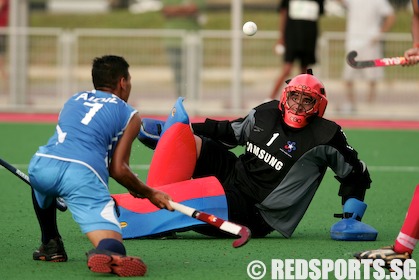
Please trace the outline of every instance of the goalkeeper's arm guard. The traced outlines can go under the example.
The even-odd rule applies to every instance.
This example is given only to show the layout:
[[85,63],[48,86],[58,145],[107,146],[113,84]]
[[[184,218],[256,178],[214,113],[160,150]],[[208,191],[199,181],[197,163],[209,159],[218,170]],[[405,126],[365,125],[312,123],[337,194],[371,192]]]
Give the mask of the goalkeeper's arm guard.
[[194,134],[210,138],[219,142],[228,148],[235,148],[238,144],[234,132],[231,126],[231,122],[226,120],[224,121],[220,121],[209,119],[207,118],[204,123],[192,123],[191,126],[193,130]]
[[369,172],[365,163],[359,160],[359,166],[354,167],[352,171],[344,178],[341,178],[337,176],[334,177],[340,182],[339,196],[343,197],[342,198],[342,205],[350,198],[355,198],[362,201],[364,200],[366,189],[369,189],[372,181]]

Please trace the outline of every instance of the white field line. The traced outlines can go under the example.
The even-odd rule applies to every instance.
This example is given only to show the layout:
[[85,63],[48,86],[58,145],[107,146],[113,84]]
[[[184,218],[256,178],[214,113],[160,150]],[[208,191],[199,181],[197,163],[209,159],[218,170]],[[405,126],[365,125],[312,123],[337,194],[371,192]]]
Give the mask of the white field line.
[[[419,172],[419,166],[372,166],[368,165],[368,167],[369,171],[380,172],[405,172],[410,173]],[[134,165],[130,165],[132,169],[139,170],[148,170],[150,165],[146,164],[132,164]],[[19,169],[25,169],[25,171],[28,167],[28,165],[26,164],[11,164],[15,167]],[[1,166],[0,165],[0,170],[5,168]]]

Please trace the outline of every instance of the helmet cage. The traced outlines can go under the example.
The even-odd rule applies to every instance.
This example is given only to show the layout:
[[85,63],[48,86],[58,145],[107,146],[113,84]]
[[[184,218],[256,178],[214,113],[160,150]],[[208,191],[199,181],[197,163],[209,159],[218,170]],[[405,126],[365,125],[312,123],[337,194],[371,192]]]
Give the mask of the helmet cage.
[[[297,128],[301,128],[307,125],[310,119],[315,116],[323,117],[327,105],[327,101],[324,88],[320,81],[312,75],[308,74],[303,74],[294,78],[290,81],[289,85],[284,88],[280,102],[280,106],[283,113],[285,123],[291,127]],[[312,98],[314,104],[309,103],[308,97]],[[300,100],[289,100],[294,97]],[[299,93],[296,95],[292,94]]]
[[313,111],[315,106],[317,102],[317,99],[299,87],[293,86],[291,86],[287,88],[286,93],[286,103],[288,108],[293,111],[297,115],[308,115]]

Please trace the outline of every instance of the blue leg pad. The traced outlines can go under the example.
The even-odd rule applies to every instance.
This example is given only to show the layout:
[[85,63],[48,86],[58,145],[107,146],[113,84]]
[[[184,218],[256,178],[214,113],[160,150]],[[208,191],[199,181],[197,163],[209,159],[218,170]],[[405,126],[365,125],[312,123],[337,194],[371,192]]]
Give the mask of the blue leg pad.
[[343,219],[332,226],[330,232],[331,238],[335,240],[346,241],[375,241],[378,235],[378,231],[372,227],[366,224],[355,219],[350,218],[348,219]]
[[174,106],[163,127],[163,129],[161,135],[175,123],[176,123],[180,122],[185,124],[189,124],[189,118],[187,113],[183,105],[183,101],[184,99],[183,97],[179,97],[176,102]]

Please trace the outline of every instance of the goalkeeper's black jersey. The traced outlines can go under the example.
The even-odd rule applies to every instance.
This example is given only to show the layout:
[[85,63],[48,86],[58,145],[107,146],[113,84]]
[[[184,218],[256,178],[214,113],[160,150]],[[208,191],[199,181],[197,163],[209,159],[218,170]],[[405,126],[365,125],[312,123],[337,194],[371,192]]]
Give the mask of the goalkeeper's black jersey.
[[[283,123],[281,112],[278,108],[278,102],[273,102],[256,108],[253,115],[245,120],[253,124],[243,131],[235,130],[236,136],[239,131],[246,134],[242,139],[245,146],[245,152],[237,163],[238,178],[244,191],[260,203],[285,179],[294,181],[314,179],[310,177],[309,167],[304,165],[299,159],[310,154],[310,161],[317,166],[316,174],[310,174],[315,177],[323,175],[329,165],[333,165],[324,153],[312,153],[315,148],[326,145],[333,147],[340,153],[348,158],[356,158],[355,151],[347,146],[345,138],[339,126],[335,123],[322,118],[316,118],[303,129],[293,129]],[[286,178],[293,168],[298,168],[298,174],[300,178]]]
[[246,151],[237,159],[235,177],[236,187],[254,199],[262,214],[267,222],[286,236],[290,236],[305,212],[315,193],[327,169],[331,167],[339,181],[344,181],[344,178],[362,178],[367,176],[368,178],[362,182],[353,182],[354,187],[362,187],[358,184],[365,184],[364,188],[368,188],[370,181],[364,165],[358,158],[357,152],[348,144],[346,138],[339,125],[334,122],[316,116],[308,125],[301,129],[294,129],[284,124],[278,105],[279,101],[271,101],[255,108],[244,118],[226,122],[206,120],[205,126],[193,125],[194,131],[219,141],[233,145],[243,145]]

